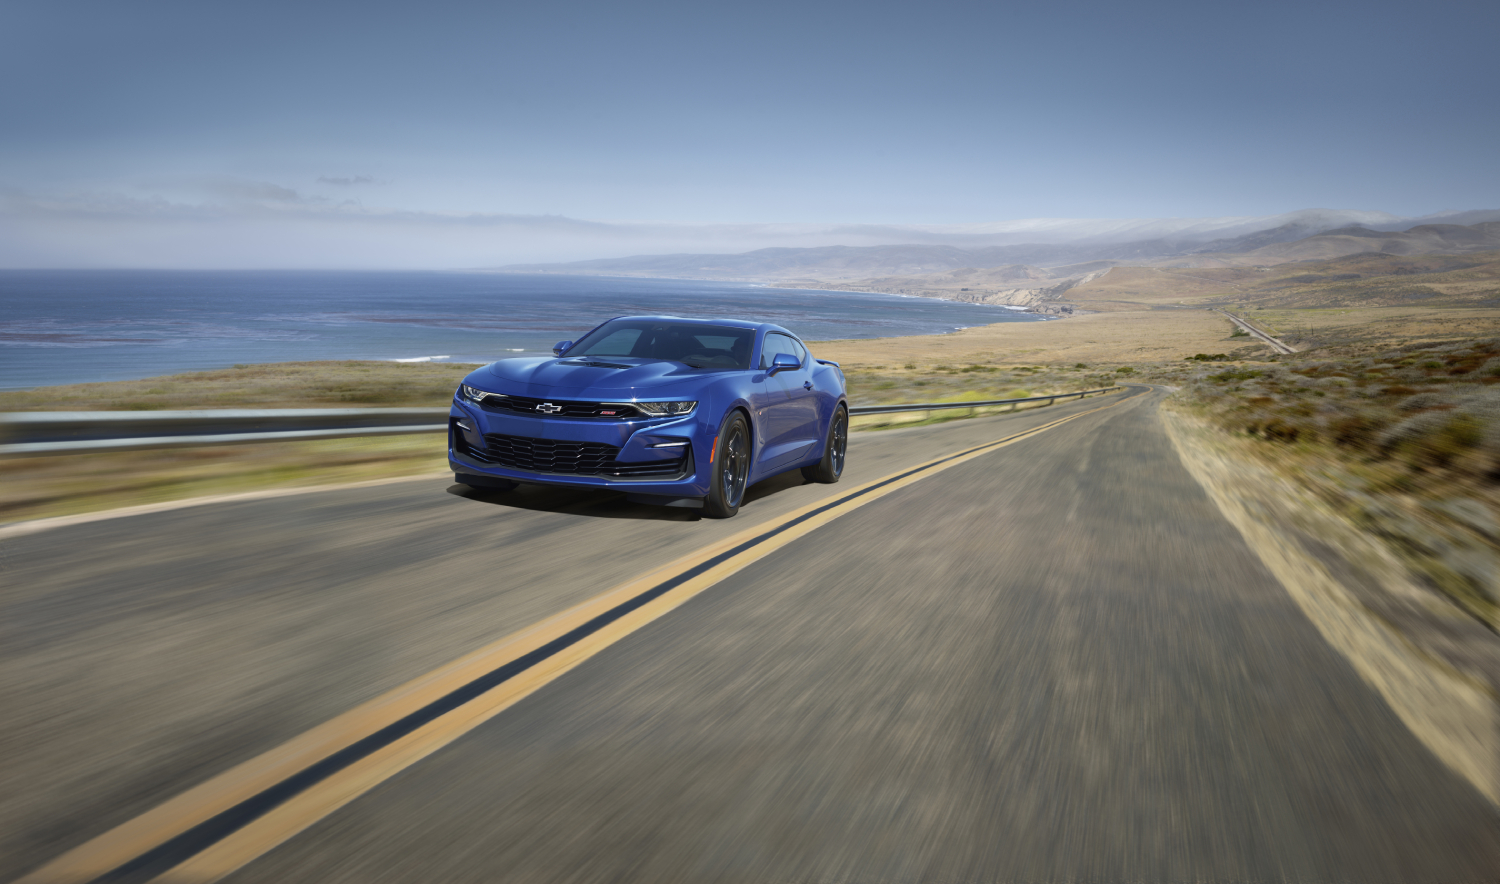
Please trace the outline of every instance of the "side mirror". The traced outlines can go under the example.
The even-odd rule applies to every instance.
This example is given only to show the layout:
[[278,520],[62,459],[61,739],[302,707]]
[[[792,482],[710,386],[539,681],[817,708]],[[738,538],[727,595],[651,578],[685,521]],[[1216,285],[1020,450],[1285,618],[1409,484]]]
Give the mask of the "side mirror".
[[794,355],[785,353],[779,353],[773,359],[769,374],[775,374],[780,371],[787,370],[795,370],[801,368],[801,363]]
[[563,340],[565,341],[558,342],[552,349],[555,356],[561,356],[574,343],[570,340]]

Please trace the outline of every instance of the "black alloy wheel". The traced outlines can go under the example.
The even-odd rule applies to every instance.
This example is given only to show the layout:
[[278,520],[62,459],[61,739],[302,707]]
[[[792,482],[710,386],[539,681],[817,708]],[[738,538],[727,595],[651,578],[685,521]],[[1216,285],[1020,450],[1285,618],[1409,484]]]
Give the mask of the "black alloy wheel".
[[712,518],[727,518],[736,514],[743,499],[750,469],[750,440],[748,427],[742,414],[735,411],[726,421],[719,434],[711,468],[711,489],[704,506],[704,514]]
[[831,421],[822,459],[818,464],[802,468],[803,477],[810,481],[827,484],[839,482],[845,464],[848,438],[848,415],[845,407],[840,405]]

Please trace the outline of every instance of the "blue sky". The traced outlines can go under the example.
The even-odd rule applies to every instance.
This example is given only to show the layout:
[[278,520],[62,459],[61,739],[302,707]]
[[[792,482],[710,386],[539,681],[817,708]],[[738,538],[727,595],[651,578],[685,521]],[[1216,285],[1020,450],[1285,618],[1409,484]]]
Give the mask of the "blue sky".
[[[68,232],[76,230],[78,262],[108,263],[111,236],[130,244],[129,225],[169,263],[173,235],[185,251],[221,242],[234,222],[304,240],[320,213],[529,216],[682,224],[959,224],[1032,217],[1113,218],[1261,215],[1314,206],[1382,210],[1405,216],[1500,205],[1499,3],[1489,2],[1137,3],[393,3],[9,2],[0,7],[0,193],[7,202],[0,232],[0,263],[69,262]],[[264,263],[287,250],[268,238]],[[514,260],[550,256],[521,246]],[[467,260],[434,251],[431,261]]]

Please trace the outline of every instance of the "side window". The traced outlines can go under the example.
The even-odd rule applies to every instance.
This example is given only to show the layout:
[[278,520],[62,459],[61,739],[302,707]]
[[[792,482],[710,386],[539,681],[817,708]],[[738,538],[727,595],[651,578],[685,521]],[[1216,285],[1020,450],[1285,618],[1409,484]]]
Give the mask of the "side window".
[[766,336],[762,351],[759,368],[766,369],[770,367],[775,356],[779,354],[790,354],[802,362],[806,360],[799,352],[805,353],[797,342],[785,335],[770,332]]
[[788,338],[800,362],[806,368],[808,360],[808,352],[804,346],[800,342],[793,338]]

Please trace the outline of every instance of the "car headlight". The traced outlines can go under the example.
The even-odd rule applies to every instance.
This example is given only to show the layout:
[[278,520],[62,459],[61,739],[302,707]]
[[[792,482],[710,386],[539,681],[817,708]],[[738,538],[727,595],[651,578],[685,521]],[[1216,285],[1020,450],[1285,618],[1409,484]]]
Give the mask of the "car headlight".
[[691,412],[696,407],[697,401],[645,402],[637,401],[632,404],[642,412],[649,416],[683,415]]
[[505,398],[500,394],[493,393],[477,389],[467,385],[461,385],[459,389],[461,398],[477,403],[481,403],[488,397]]

